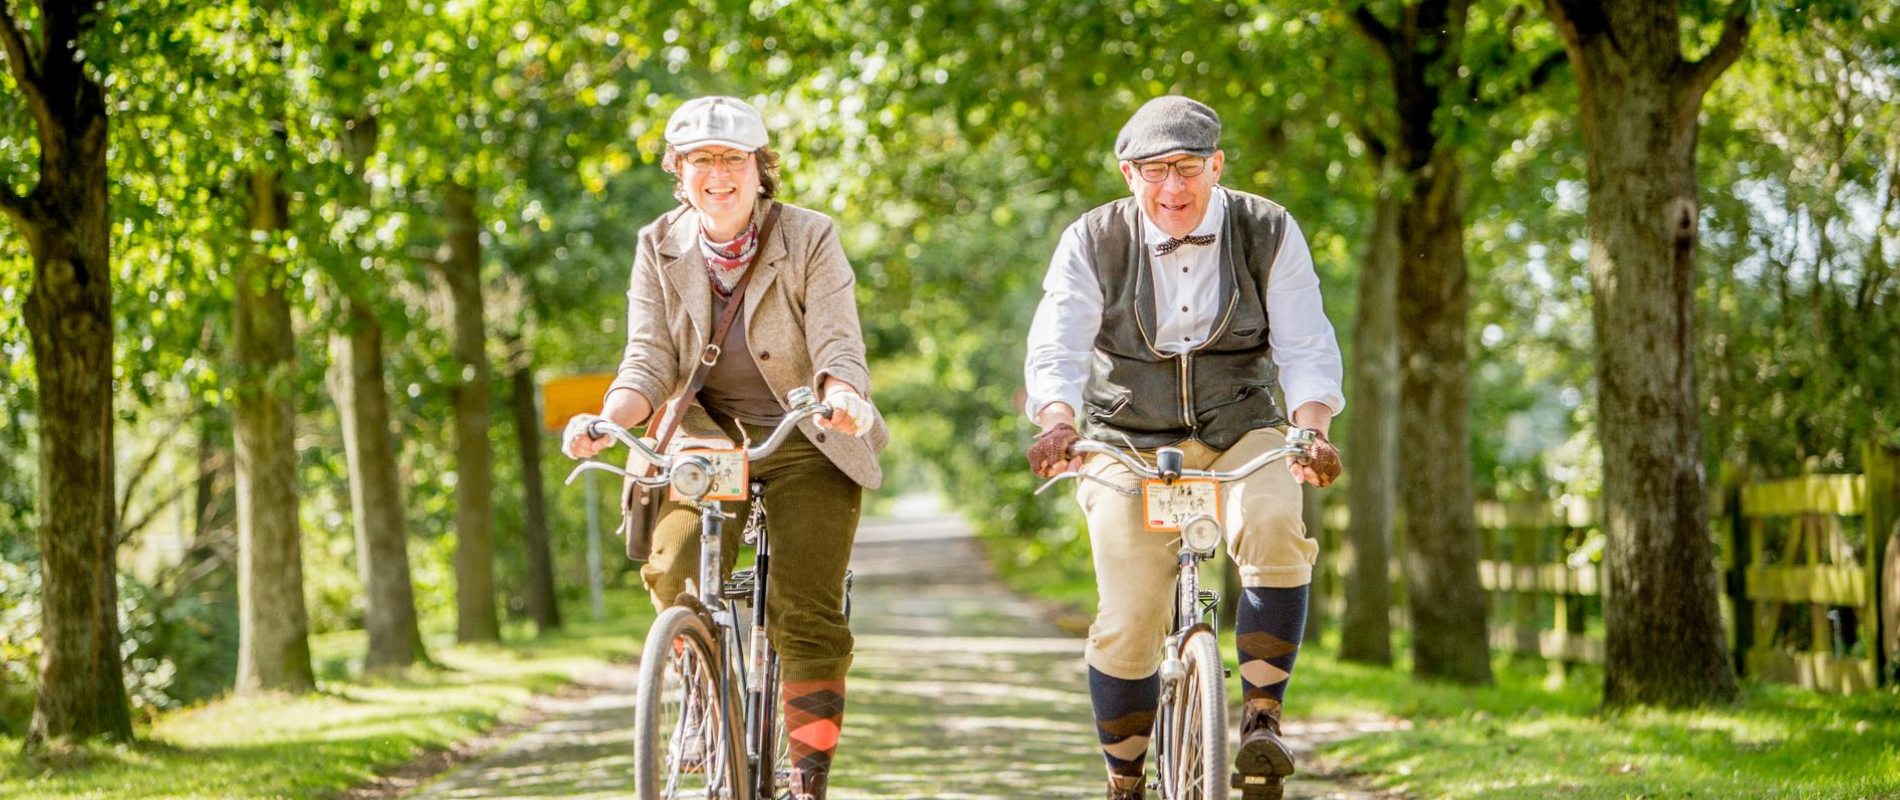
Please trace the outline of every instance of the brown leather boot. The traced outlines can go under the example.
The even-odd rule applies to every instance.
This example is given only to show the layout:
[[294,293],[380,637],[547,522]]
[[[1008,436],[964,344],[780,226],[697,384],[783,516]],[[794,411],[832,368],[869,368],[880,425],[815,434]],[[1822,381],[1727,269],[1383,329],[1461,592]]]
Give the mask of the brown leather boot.
[[825,800],[828,780],[827,774],[820,772],[808,772],[794,768],[789,773],[788,784],[791,800]]
[[1241,729],[1241,743],[1236,755],[1232,787],[1243,790],[1243,800],[1278,800],[1281,796],[1284,778],[1294,773],[1294,760],[1290,749],[1280,738],[1280,702],[1268,698],[1257,698],[1246,701]]
[[1139,774],[1132,776],[1126,776],[1110,774],[1108,779],[1107,800],[1145,800],[1145,775]]

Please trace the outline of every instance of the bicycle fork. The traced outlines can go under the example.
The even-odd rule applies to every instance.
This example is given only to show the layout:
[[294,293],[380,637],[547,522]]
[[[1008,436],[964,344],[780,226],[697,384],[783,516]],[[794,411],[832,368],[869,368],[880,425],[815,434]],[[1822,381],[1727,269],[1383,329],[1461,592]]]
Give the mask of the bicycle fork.
[[[775,658],[767,636],[766,601],[769,584],[771,551],[769,537],[761,527],[758,533],[751,604],[751,627],[745,679],[747,715],[747,755],[754,768],[756,796],[764,800],[774,797],[776,790],[776,757],[779,744],[776,740],[777,688],[776,671],[771,669]],[[753,489],[754,503],[762,502],[755,483]]]

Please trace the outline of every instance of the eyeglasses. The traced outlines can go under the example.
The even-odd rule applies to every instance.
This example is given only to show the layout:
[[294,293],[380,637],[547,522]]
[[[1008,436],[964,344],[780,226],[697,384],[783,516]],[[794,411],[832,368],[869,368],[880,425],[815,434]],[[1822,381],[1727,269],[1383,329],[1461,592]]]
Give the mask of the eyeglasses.
[[1190,157],[1171,162],[1149,162],[1135,163],[1135,167],[1144,180],[1151,183],[1157,183],[1166,180],[1171,170],[1185,179],[1196,177],[1206,169],[1207,158]]
[[722,165],[730,171],[737,171],[743,169],[751,158],[752,154],[748,152],[738,151],[729,151],[718,155],[702,152],[688,154],[683,159],[686,164],[699,171],[710,171],[717,165]]

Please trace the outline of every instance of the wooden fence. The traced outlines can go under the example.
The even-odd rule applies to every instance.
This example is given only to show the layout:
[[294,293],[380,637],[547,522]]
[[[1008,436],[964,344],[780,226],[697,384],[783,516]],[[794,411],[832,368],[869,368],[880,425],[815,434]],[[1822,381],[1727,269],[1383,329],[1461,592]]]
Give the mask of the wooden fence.
[[[1725,575],[1722,613],[1738,671],[1745,675],[1830,692],[1865,691],[1891,679],[1895,666],[1886,660],[1900,642],[1900,553],[1888,553],[1890,536],[1900,535],[1900,454],[1869,446],[1863,461],[1867,474],[1814,476],[1749,483],[1719,491],[1711,502],[1712,531]],[[1491,645],[1549,661],[1557,672],[1574,663],[1603,662],[1602,597],[1606,588],[1601,563],[1603,539],[1594,502],[1577,500],[1563,504],[1519,505],[1480,503],[1475,512],[1484,545],[1479,578],[1491,597]],[[1327,512],[1328,546],[1342,538],[1347,518],[1340,506]],[[1323,608],[1340,608],[1337,575],[1317,583]]]

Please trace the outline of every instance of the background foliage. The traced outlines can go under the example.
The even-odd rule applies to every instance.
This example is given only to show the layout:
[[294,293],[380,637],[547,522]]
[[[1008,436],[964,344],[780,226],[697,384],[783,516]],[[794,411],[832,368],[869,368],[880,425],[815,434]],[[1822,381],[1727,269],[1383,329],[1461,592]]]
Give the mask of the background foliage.
[[[1312,244],[1333,321],[1350,353],[1357,269],[1378,188],[1375,142],[1390,125],[1376,60],[1337,8],[1283,2],[1042,4],[1004,0],[821,3],[357,0],[207,4],[143,0],[111,4],[86,48],[113,101],[112,197],[121,491],[128,525],[122,593],[130,684],[148,709],[194,701],[229,685],[234,637],[228,375],[232,262],[244,241],[242,178],[262,162],[282,166],[293,193],[292,228],[270,244],[293,266],[300,347],[295,374],[308,602],[316,633],[355,627],[361,618],[339,425],[322,379],[337,299],[346,287],[366,287],[384,324],[419,605],[438,624],[452,613],[452,456],[445,301],[430,267],[442,246],[442,188],[453,179],[478,189],[493,364],[518,356],[502,342],[520,336],[543,377],[605,369],[617,361],[627,271],[638,228],[674,204],[658,159],[665,116],[687,96],[739,94],[764,109],[784,160],[785,199],[835,216],[853,260],[879,402],[893,422],[889,491],[941,490],[1020,566],[1084,561],[1066,504],[1034,499],[1020,453],[1032,429],[1019,411],[1023,340],[1055,238],[1081,211],[1125,193],[1109,152],[1120,122],[1149,96],[1178,91],[1210,102],[1224,115],[1228,186],[1269,195],[1295,213]],[[1900,442],[1900,124],[1900,21],[1888,4],[1832,21],[1793,12],[1759,28],[1745,58],[1708,101],[1702,142],[1704,251],[1697,280],[1711,473],[1763,476],[1856,469],[1862,442]],[[1458,135],[1471,190],[1473,465],[1481,494],[1504,499],[1591,495],[1598,486],[1597,426],[1593,403],[1581,150],[1568,75]],[[37,406],[21,308],[30,265],[17,231],[0,227],[0,726],[22,726],[36,658],[35,453]],[[508,610],[522,609],[521,476],[514,439],[496,434],[499,577]],[[39,153],[10,78],[0,71],[0,180],[25,193]],[[584,590],[579,492],[554,491],[551,510],[560,585]],[[1515,16],[1529,46],[1554,42],[1536,7],[1480,1],[1473,17],[1498,26]],[[337,143],[341,130],[373,115],[380,143],[358,175]],[[1519,65],[1493,65],[1486,92],[1520,85]]]

